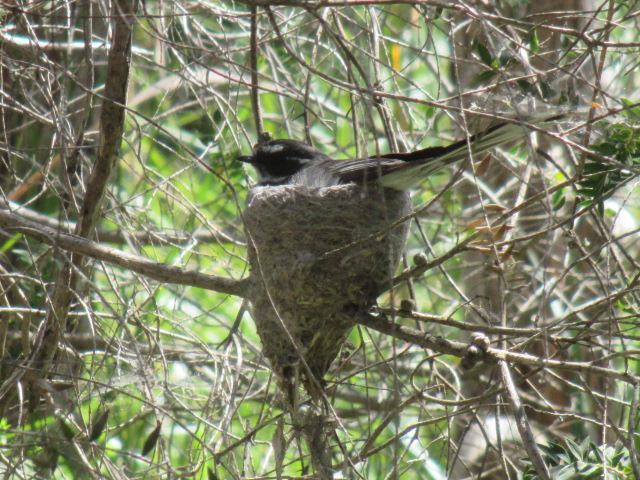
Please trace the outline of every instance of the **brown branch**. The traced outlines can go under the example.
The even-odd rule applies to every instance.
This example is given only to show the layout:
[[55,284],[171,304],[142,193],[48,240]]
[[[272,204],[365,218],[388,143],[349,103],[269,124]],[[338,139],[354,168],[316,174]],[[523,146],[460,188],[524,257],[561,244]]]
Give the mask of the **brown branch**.
[[[121,229],[95,229],[95,237],[102,243],[114,243],[121,244],[131,240],[141,243],[148,244],[152,242],[176,245],[195,241],[199,243],[226,242],[245,246],[245,239],[240,235],[236,236],[232,229],[209,231],[201,231],[185,233],[180,229],[172,232],[151,230],[153,226],[147,225],[147,229],[140,231],[125,231]],[[39,226],[48,227],[58,232],[71,233],[77,228],[75,222],[58,220],[25,207],[18,203],[0,198],[0,210],[5,209],[17,213],[24,219],[36,222]]]
[[250,44],[251,44],[250,53],[251,83],[251,95],[255,126],[258,138],[261,139],[264,132],[264,126],[261,107],[260,103],[259,88],[258,57],[259,56],[258,47],[258,15],[257,6],[252,6],[251,13]]
[[[99,351],[109,352],[120,357],[139,355],[155,357],[161,355],[163,359],[170,361],[196,361],[204,363],[216,361],[216,357],[223,357],[225,353],[215,352],[205,352],[186,346],[164,345],[161,352],[154,346],[142,342],[124,341],[119,338],[117,342],[110,338],[106,338],[88,333],[67,333],[63,335],[64,344],[69,346],[78,353],[101,352]],[[9,331],[7,337],[7,347],[13,349],[21,348],[23,337],[22,332]],[[33,340],[32,335],[29,335],[29,341]],[[67,380],[62,374],[60,379]]]
[[[126,110],[125,106],[130,68],[132,31],[137,7],[137,0],[113,0],[111,4],[114,25],[113,36],[109,53],[100,122],[100,143],[97,157],[90,174],[84,197],[80,207],[80,215],[75,232],[79,237],[90,238],[102,211],[101,207],[107,185],[118,159],[123,135]],[[32,349],[24,365],[13,372],[0,388],[0,413],[10,401],[16,386],[28,371],[28,381],[33,382],[48,372],[58,348],[59,342],[67,328],[68,313],[86,260],[84,255],[72,254],[62,267],[57,279],[48,312]],[[39,401],[39,389],[34,387],[30,399],[31,407],[35,408]]]
[[[101,213],[101,207],[107,184],[118,159],[124,129],[126,96],[130,69],[132,26],[137,5],[137,0],[113,0],[112,5],[115,26],[112,44],[108,59],[106,80],[100,120],[100,146],[97,157],[89,178],[80,212],[80,218],[76,228],[76,235],[87,238],[92,235]],[[66,262],[58,276],[50,309],[45,321],[41,336],[34,346],[30,361],[39,367],[37,371],[46,372],[56,352],[60,338],[66,329],[68,311],[80,276],[75,272],[83,270],[84,257],[72,255],[70,261]]]
[[[494,348],[488,348],[485,352],[480,352],[476,358],[491,363],[496,363],[502,359],[511,363],[556,370],[580,372],[589,375],[597,375],[635,385],[640,383],[640,376],[602,367],[586,362],[576,362],[555,360],[524,353],[520,353]],[[381,316],[366,314],[359,316],[355,319],[356,323],[401,340],[448,355],[452,355],[461,358],[468,358],[471,352],[468,344],[452,340],[448,340],[440,336],[436,336],[405,326],[394,323]]]
[[104,261],[135,272],[161,282],[191,286],[242,297],[247,297],[248,279],[237,280],[201,273],[154,261],[88,240],[76,235],[64,233],[26,219],[17,214],[6,211],[0,209],[0,227],[11,232],[20,232],[46,244],[63,249],[72,253]]
[[635,433],[638,423],[638,407],[640,396],[640,384],[635,384],[628,417],[628,438],[626,441],[630,454],[632,468],[636,478],[640,478],[640,465],[638,460],[640,459],[640,452],[636,451],[635,446],[634,431]]
[[[404,271],[394,278],[392,282],[394,286],[414,278],[418,278],[426,272],[441,264],[468,249],[470,244],[481,236],[480,232],[476,231],[437,258],[430,262],[422,262]],[[491,223],[490,228],[497,227],[510,218],[527,207],[560,190],[574,184],[576,180],[576,176],[564,182],[562,182],[519,203]],[[411,215],[418,215],[431,205],[433,201],[429,201],[425,207],[418,207]],[[596,208],[594,205],[585,208]]]
[[514,382],[510,371],[509,364],[504,360],[499,360],[499,364],[503,383],[505,387],[506,396],[516,422],[515,421],[523,445],[536,472],[540,479],[545,480],[550,480],[551,477],[540,450],[536,444],[534,435],[526,414],[524,407],[521,402]]
[[462,358],[468,353],[468,345],[461,342],[446,339],[440,336],[434,336],[418,330],[391,322],[382,316],[368,314],[356,316],[356,323],[393,337],[419,346],[437,351],[441,353],[451,355]]

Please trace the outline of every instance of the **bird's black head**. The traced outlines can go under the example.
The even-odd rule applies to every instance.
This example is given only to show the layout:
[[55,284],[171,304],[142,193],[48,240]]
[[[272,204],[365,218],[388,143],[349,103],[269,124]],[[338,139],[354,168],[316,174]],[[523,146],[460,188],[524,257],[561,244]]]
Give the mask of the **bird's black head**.
[[238,160],[252,165],[258,174],[258,181],[260,185],[280,185],[287,184],[292,176],[310,165],[315,161],[325,157],[321,152],[310,146],[293,140],[283,139],[266,141],[256,146],[252,156],[239,156]]

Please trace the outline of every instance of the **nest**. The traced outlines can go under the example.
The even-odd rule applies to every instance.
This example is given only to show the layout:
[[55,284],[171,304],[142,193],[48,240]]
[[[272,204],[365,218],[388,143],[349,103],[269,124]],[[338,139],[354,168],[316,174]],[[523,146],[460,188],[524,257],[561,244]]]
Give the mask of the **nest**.
[[296,185],[253,188],[249,194],[243,218],[248,240],[252,282],[250,298],[253,316],[263,347],[272,369],[285,383],[291,384],[291,379],[300,375],[310,392],[319,384],[355,324],[354,317],[359,311],[369,310],[375,303],[377,297],[389,288],[405,245],[409,226],[407,221],[391,228],[392,223],[411,212],[411,202],[408,193],[396,190],[367,188],[351,184],[326,188],[307,187]]

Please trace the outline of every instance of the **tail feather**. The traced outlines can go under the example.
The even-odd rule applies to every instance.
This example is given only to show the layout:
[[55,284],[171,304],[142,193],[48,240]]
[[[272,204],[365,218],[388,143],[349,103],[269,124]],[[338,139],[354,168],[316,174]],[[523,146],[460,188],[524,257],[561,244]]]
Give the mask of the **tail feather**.
[[[507,122],[493,126],[484,131],[450,145],[441,147],[432,147],[408,153],[398,154],[388,154],[380,156],[381,159],[400,160],[404,163],[391,168],[381,179],[383,186],[398,189],[408,189],[417,186],[427,177],[452,164],[469,158],[469,152],[476,156],[481,155],[501,145],[524,138],[531,132],[523,124]],[[527,123],[540,127],[551,125],[565,116],[556,114],[555,116],[538,119],[529,119]],[[409,166],[406,163],[415,163],[415,167]]]

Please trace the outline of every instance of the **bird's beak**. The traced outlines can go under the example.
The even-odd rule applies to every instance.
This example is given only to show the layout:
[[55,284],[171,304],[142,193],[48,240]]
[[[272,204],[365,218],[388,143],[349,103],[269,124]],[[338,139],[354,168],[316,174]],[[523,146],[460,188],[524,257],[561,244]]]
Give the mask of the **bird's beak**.
[[235,159],[244,163],[252,164],[254,161],[254,157],[252,156],[240,156]]

